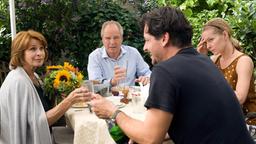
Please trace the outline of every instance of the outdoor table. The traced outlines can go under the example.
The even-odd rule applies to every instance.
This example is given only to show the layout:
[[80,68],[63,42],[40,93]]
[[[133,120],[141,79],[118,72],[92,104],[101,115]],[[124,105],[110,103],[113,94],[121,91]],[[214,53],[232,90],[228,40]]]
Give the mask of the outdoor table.
[[[71,108],[65,113],[66,121],[67,119],[67,123],[74,131],[74,144],[113,144],[115,143],[109,133],[106,121],[103,119],[98,118],[94,113],[90,113],[89,109],[87,108]],[[133,105],[130,101],[129,104],[127,104],[123,107],[119,109],[122,111],[133,118],[140,120],[144,120],[145,116],[146,108],[144,108],[144,110],[140,112],[135,112],[133,108]],[[106,98],[110,100],[114,103],[116,103],[112,101],[116,101],[117,96],[110,96]]]

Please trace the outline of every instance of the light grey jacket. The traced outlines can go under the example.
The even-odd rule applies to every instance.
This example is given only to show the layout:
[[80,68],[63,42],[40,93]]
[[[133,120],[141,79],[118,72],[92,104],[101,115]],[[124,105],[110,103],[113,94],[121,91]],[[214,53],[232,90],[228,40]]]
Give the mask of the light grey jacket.
[[39,96],[32,82],[26,72],[20,66],[15,69],[10,71],[2,85],[0,89],[0,144],[52,144],[51,140],[49,128],[45,112]]

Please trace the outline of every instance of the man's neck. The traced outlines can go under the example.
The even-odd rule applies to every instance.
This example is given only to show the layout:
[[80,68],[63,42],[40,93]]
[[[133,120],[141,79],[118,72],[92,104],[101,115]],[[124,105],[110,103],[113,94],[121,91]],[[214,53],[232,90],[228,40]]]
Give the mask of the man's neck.
[[165,60],[169,59],[177,54],[181,49],[182,48],[173,47],[170,47],[166,48],[166,50],[165,55],[163,60]]
[[112,52],[114,53],[109,52],[109,54],[107,51],[107,55],[111,58],[117,60],[121,53],[121,49],[120,48],[119,52]]

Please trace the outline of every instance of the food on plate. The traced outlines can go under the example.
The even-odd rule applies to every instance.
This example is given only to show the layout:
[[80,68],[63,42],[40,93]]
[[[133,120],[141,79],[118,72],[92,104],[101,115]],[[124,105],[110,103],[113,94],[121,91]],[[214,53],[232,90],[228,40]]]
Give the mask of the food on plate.
[[120,99],[120,102],[127,104],[129,103],[129,99],[128,99],[124,97],[125,98]]

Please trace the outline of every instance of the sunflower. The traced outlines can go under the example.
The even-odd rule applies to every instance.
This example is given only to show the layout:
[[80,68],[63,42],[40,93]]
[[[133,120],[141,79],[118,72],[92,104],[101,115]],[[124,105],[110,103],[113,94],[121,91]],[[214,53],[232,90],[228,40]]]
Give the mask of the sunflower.
[[78,81],[82,81],[84,76],[79,72],[76,72],[77,78]]
[[47,72],[52,71],[50,70],[55,70],[62,69],[64,67],[60,65],[55,66],[55,65],[52,66],[47,66],[46,68]]
[[67,62],[64,62],[64,67],[63,65],[64,69],[65,69],[69,71],[76,72],[77,71],[76,68]]
[[71,75],[67,70],[61,70],[59,71],[58,71],[55,77],[54,82],[54,88],[57,89],[58,89],[58,88],[61,82],[62,83],[69,85],[70,81]]
[[83,75],[79,70],[72,65],[67,62],[65,62],[63,66],[61,65],[59,65],[47,66],[46,71],[47,69],[44,79],[44,85],[45,91],[50,98],[55,98],[58,104],[62,99],[60,96],[64,94],[67,95],[76,88],[81,86],[81,84],[83,81],[84,76]]

